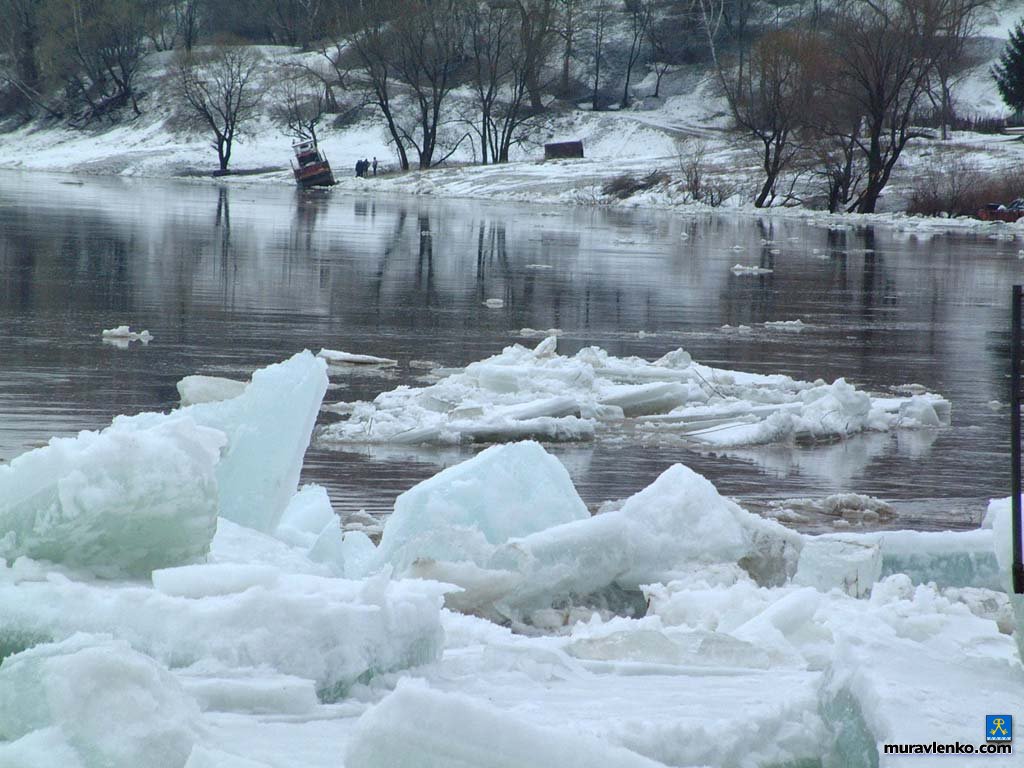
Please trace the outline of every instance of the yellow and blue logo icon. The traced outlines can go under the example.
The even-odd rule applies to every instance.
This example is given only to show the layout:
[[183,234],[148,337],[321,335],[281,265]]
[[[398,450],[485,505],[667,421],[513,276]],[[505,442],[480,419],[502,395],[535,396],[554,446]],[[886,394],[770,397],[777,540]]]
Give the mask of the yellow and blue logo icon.
[[986,715],[985,728],[986,741],[990,742],[997,741],[995,742],[1011,741],[1013,736],[1013,721],[1012,716],[999,714],[1000,715]]

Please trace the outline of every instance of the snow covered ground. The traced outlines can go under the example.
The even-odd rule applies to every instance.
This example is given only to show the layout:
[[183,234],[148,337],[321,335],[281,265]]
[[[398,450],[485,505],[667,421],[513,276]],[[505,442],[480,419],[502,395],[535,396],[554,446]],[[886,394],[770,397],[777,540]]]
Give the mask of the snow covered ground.
[[[205,402],[162,414],[120,417],[104,431],[59,439],[0,468],[0,766],[70,768],[317,768],[321,766],[721,766],[905,766],[922,764],[920,756],[886,754],[885,744],[986,745],[985,715],[1024,712],[1020,633],[1024,602],[1006,596],[1009,504],[995,501],[982,529],[966,533],[801,535],[746,511],[682,464],[668,468],[654,483],[591,517],[560,462],[533,441],[496,445],[399,496],[379,543],[341,528],[322,487],[296,488],[304,451],[327,384],[325,361],[307,352],[255,373],[246,389],[207,387]],[[722,377],[675,354],[669,366],[590,353],[594,360],[648,382],[653,368]],[[570,371],[580,360],[555,356],[551,339],[538,350],[511,347],[502,356]],[[731,385],[777,395],[785,377],[739,377]],[[957,765],[1015,765],[1019,756],[959,755]],[[632,389],[621,403],[643,402]]]

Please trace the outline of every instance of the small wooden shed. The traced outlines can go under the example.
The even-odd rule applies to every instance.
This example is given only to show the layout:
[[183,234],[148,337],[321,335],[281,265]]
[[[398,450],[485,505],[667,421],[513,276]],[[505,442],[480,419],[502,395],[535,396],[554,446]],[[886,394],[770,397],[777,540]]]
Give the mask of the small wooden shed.
[[581,140],[564,142],[548,143],[544,145],[544,159],[547,160],[553,159],[584,158],[583,145]]

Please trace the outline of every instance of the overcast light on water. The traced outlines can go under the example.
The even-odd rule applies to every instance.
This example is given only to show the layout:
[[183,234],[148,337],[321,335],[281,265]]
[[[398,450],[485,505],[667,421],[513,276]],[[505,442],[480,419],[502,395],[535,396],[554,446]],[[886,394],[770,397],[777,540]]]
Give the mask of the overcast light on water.
[[[856,491],[888,500],[898,513],[887,527],[976,527],[990,497],[1008,494],[1007,369],[1009,287],[1024,275],[1018,241],[974,233],[922,235],[885,227],[829,226],[819,221],[727,214],[563,208],[390,197],[365,198],[294,190],[7,174],[0,177],[0,459],[7,461],[55,436],[104,427],[115,414],[174,408],[177,380],[193,372],[239,378],[302,349],[330,348],[395,358],[398,367],[333,374],[327,402],[367,399],[402,384],[417,385],[432,366],[456,367],[492,355],[511,343],[537,344],[520,330],[560,328],[559,352],[597,344],[613,354],[653,358],[681,346],[706,365],[815,380],[843,377],[860,387],[885,394],[900,385],[918,384],[952,401],[950,428],[863,435],[829,445],[746,448],[712,453],[625,437],[550,448],[565,462],[584,500],[591,506],[641,490],[672,462],[683,461],[712,480],[720,490],[759,510],[778,500]],[[327,485],[336,509],[386,513],[397,494],[474,449],[329,448],[316,443],[307,455],[304,479]],[[123,324],[152,332],[153,342],[123,349],[101,342],[101,330]],[[763,322],[799,319],[807,326],[800,333],[768,329]],[[729,268],[738,263],[774,270],[763,275],[734,275]],[[806,529],[828,529],[829,519],[811,519]]]

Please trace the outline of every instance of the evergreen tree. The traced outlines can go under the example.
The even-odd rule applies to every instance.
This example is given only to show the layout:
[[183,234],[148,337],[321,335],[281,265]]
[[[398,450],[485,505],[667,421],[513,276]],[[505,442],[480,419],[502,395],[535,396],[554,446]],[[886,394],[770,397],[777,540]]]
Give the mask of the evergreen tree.
[[1017,23],[997,64],[993,66],[991,71],[1004,102],[1018,114],[1024,111],[1024,19]]

